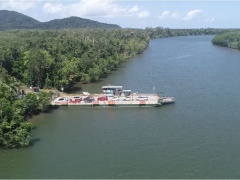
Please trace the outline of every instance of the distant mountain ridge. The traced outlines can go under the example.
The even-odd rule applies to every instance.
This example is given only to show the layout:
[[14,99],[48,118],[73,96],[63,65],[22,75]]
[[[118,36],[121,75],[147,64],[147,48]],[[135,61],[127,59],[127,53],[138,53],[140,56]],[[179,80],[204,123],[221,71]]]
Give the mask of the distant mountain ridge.
[[13,11],[4,10],[0,10],[0,30],[13,29],[18,29],[16,28],[25,29],[31,28],[30,27],[40,23],[40,22],[32,18],[17,12]]
[[113,29],[121,28],[119,25],[113,24],[102,23],[100,22],[82,18],[78,17],[72,17],[60,19],[57,19],[46,22],[41,22],[33,18],[17,12],[16,11],[0,10],[0,31],[4,30],[19,29],[41,29],[45,30],[50,29],[59,29],[80,28],[115,28]]

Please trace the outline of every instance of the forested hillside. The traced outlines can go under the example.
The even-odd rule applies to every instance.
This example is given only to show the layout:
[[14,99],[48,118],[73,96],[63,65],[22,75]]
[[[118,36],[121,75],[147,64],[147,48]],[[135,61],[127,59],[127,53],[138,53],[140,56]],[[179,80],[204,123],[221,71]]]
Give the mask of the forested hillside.
[[112,28],[121,28],[120,26],[112,24],[103,23],[87,19],[76,17],[68,17],[70,18],[57,19],[46,22],[42,22],[42,23],[36,26],[33,26],[34,28],[39,29],[45,29],[43,30],[50,29],[66,29],[87,28],[107,28],[105,29]]
[[13,29],[28,29],[33,27],[34,26],[39,24],[40,22],[30,17],[24,15],[20,13],[14,11],[0,10],[0,31],[4,30]]
[[81,28],[107,28],[105,29],[112,28],[121,28],[120,26],[113,24],[111,24],[103,23],[87,19],[85,19],[77,17],[72,17],[61,19],[52,20],[47,22],[41,22],[34,19],[30,17],[14,11],[2,10],[0,10],[0,31],[6,30],[17,29],[44,29],[42,30],[51,29],[68,29],[72,28],[76,29]]
[[240,31],[234,31],[232,32],[228,32],[221,34],[215,36],[212,41],[213,44],[225,47],[227,47],[235,49],[240,49]]

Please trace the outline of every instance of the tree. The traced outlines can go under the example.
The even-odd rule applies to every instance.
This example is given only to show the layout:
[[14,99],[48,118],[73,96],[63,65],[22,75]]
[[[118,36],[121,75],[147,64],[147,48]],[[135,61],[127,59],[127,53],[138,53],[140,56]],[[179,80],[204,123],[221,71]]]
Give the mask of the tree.
[[42,112],[47,112],[49,109],[49,103],[51,99],[51,95],[50,93],[40,92],[38,94],[38,109]]
[[24,59],[26,59],[27,75],[28,81],[32,86],[32,82],[33,82],[40,87],[43,87],[45,82],[46,74],[51,68],[51,66],[53,63],[54,62],[52,58],[46,50],[36,49],[32,49],[25,55]]
[[90,81],[95,82],[99,79],[101,73],[99,67],[96,65],[93,66],[95,67],[90,68],[88,72],[90,79]]

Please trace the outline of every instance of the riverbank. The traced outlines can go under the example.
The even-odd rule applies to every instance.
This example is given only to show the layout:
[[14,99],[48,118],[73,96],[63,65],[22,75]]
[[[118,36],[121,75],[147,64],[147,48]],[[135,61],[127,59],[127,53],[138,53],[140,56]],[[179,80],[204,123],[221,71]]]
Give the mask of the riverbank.
[[233,48],[231,49],[236,49],[240,50],[240,31],[236,31],[232,32],[227,32],[220,34],[216,35],[212,40],[212,42],[215,46],[216,45],[224,47]]

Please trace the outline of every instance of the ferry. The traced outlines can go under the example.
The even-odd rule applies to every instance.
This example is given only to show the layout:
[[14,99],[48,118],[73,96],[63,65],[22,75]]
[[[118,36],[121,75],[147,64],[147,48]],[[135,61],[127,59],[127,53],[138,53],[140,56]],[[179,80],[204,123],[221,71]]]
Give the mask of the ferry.
[[52,105],[63,106],[92,106],[92,107],[96,106],[113,107],[123,106],[148,107],[146,106],[156,107],[160,106],[164,104],[170,104],[175,102],[175,98],[171,97],[161,96],[160,93],[150,93],[146,94],[140,93],[133,93],[132,90],[127,89],[123,89],[123,86],[120,86],[108,85],[106,86],[102,86],[102,93],[98,94],[83,93],[78,95],[70,96],[64,96],[58,97],[51,102]]

